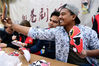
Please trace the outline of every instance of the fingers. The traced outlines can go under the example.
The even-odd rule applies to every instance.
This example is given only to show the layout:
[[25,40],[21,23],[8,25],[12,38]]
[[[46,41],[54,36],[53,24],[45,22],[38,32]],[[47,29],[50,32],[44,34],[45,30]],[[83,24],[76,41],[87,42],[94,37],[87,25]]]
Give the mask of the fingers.
[[8,20],[2,19],[1,22],[5,25],[3,26],[10,27],[11,29],[11,24],[12,26],[11,22],[8,22]]
[[82,50],[81,54],[77,53],[76,53],[79,57],[84,58],[88,55],[87,54],[86,50]]
[[5,19],[1,19],[1,21],[5,26],[7,22],[7,20]]
[[1,19],[2,24],[3,23],[8,22],[4,19]]
[[12,22],[10,18],[5,18],[4,20],[1,16],[0,20],[1,18],[1,21],[6,27],[10,25],[7,24],[10,24],[11,26]]
[[28,45],[25,43],[21,43],[21,44],[23,47]]
[[7,22],[10,24],[12,24],[11,18],[6,18]]

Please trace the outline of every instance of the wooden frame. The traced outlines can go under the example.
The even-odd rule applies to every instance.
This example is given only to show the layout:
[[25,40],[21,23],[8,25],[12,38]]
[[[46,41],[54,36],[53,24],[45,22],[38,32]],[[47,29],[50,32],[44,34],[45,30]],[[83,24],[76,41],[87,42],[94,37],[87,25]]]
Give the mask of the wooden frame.
[[5,1],[6,2],[8,6],[8,10],[7,14],[9,15],[9,0],[0,0],[0,14],[2,14],[3,10],[3,6]]

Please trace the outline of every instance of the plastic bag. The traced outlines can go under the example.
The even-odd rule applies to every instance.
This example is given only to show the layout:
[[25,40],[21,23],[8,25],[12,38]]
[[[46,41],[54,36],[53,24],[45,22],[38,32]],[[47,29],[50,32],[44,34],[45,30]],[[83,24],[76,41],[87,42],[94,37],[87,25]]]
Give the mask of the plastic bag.
[[6,53],[4,51],[0,51],[0,66],[21,66],[21,64],[22,64],[17,56],[10,56]]

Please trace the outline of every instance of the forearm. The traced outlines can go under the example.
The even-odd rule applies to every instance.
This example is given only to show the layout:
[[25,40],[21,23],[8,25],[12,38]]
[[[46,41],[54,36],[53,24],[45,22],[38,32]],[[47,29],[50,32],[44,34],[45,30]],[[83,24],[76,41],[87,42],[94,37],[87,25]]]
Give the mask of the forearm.
[[87,54],[87,56],[94,57],[99,56],[99,49],[95,49],[97,50],[86,50]]
[[19,47],[15,45],[11,44],[13,43],[9,43],[8,42],[7,47],[15,48],[13,49],[18,49]]
[[21,33],[25,35],[27,35],[29,31],[30,27],[27,27],[16,24],[12,24],[12,26],[11,26],[13,30]]

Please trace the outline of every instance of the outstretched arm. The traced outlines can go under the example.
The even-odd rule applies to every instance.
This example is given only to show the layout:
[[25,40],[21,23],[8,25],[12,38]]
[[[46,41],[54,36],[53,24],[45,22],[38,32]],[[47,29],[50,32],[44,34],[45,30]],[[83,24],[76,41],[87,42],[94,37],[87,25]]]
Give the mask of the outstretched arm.
[[1,19],[1,22],[7,27],[9,27],[15,31],[19,32],[25,35],[27,35],[30,28],[31,27],[27,27],[16,24],[13,23],[10,18],[5,18],[7,19]]
[[38,38],[36,39],[49,40],[54,40],[55,38],[55,31],[58,31],[54,29],[56,28],[49,29],[51,30],[47,29],[40,29],[27,27],[16,24],[12,23],[11,19],[9,18],[8,18],[5,20],[2,19],[2,23],[7,27],[9,27],[15,31],[19,32],[23,34],[33,38],[35,39]]
[[12,24],[11,27],[13,30],[21,33],[27,36],[27,35],[29,31],[30,27],[27,27],[16,24]]

